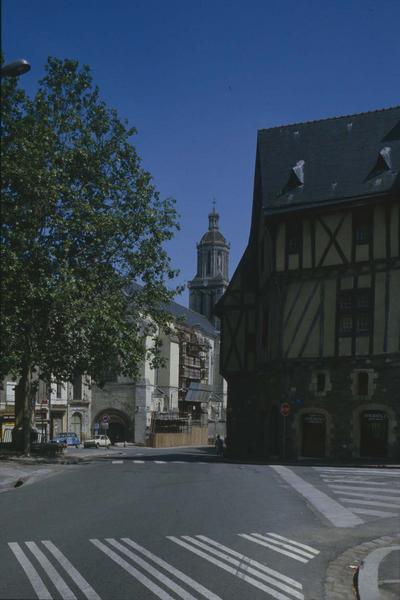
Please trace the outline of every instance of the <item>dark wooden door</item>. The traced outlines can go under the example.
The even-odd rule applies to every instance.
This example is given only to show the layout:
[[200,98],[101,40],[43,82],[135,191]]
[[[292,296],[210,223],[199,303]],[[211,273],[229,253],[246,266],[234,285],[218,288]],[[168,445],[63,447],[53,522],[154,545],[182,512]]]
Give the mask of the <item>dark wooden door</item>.
[[360,454],[361,457],[387,457],[387,447],[388,427],[387,416],[383,411],[373,410],[365,411],[361,414],[361,425]]
[[325,457],[326,447],[326,423],[325,416],[317,413],[313,414],[311,413],[303,416],[302,423],[302,457],[319,458]]

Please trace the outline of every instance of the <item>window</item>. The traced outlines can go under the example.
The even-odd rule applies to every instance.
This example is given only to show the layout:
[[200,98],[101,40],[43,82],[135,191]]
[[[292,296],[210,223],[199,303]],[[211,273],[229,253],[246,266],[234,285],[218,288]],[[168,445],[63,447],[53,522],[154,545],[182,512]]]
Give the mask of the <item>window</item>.
[[355,244],[365,244],[369,243],[372,239],[372,231],[373,223],[372,212],[364,209],[361,209],[353,214],[353,230],[354,240]]
[[74,400],[81,400],[82,398],[82,380],[81,376],[77,376],[74,378],[73,387],[73,396]]
[[321,392],[325,391],[326,383],[326,374],[323,372],[321,372],[317,374],[317,392]]
[[262,334],[261,339],[262,349],[266,350],[268,344],[269,322],[269,313],[267,308],[265,308],[263,312],[262,329]]
[[211,273],[211,251],[208,251],[207,254],[207,260],[206,271],[206,275],[210,275]]
[[302,242],[302,225],[301,221],[294,221],[286,223],[286,246],[288,255],[294,254],[298,254],[301,252]]
[[264,262],[265,246],[264,238],[263,236],[260,242],[260,250],[259,248],[260,256],[260,269],[262,273],[264,271],[265,261]]
[[62,398],[62,391],[63,385],[61,383],[57,383],[56,386],[56,398],[58,399]]
[[371,289],[362,288],[361,289],[347,290],[339,293],[337,308],[338,332],[340,336],[370,335],[372,324],[372,304]]
[[368,372],[361,372],[357,374],[357,391],[358,395],[366,396],[368,395],[369,387],[369,376]]
[[6,387],[6,403],[9,404],[14,404],[15,402],[15,391],[16,383],[14,382],[7,382]]

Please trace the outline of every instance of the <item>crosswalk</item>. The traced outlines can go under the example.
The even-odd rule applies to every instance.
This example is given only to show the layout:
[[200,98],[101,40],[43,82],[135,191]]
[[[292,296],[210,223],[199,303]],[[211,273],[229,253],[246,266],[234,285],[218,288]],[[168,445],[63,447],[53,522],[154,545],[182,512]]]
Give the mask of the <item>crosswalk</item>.
[[[278,572],[255,560],[254,560],[207,537],[199,535],[194,537],[190,536],[183,536],[179,538],[173,536],[169,536],[170,540],[227,572],[241,579],[254,587],[259,589],[266,593],[270,596],[279,600],[287,600],[291,597],[297,598],[303,600],[304,596],[302,592],[302,584],[293,579]],[[284,595],[280,590],[291,596]]]
[[356,515],[361,515],[364,519],[396,517],[400,514],[400,470],[396,469],[348,468],[320,467],[314,467],[323,482],[328,488],[333,496],[350,511]]
[[[171,543],[171,550],[166,552],[164,543],[161,552],[166,558],[128,537],[116,538],[90,538],[87,542],[88,550],[85,555],[88,561],[67,556],[65,550],[50,540],[15,542],[8,542],[9,549],[23,571],[33,591],[26,599],[52,600],[56,599],[67,600],[107,600],[97,576],[93,582],[93,571],[89,568],[91,561],[101,566],[101,573],[107,573],[110,568],[106,566],[110,561],[132,582],[123,591],[119,582],[120,597],[143,597],[134,593],[131,585],[138,585],[146,590],[146,597],[155,597],[164,600],[175,600],[179,598],[186,600],[219,600],[232,597],[231,592],[226,596],[221,595],[221,579],[226,576],[240,580],[249,591],[235,597],[260,598],[265,596],[279,600],[304,600],[303,586],[301,582],[273,568],[273,552],[284,553],[287,558],[307,562],[319,554],[318,549],[269,531],[265,534],[233,534],[231,546],[204,535],[167,536],[165,543]],[[198,571],[195,567],[196,576],[192,577],[188,574],[188,562],[193,561],[193,556],[209,563],[222,574],[208,580],[206,586],[199,580]],[[257,552],[257,561],[252,554],[253,544],[249,544],[250,553],[242,554],[243,541],[261,542],[266,539],[275,540],[276,544],[264,545],[263,550]],[[179,547],[184,554],[184,566],[182,571],[176,563],[183,556],[175,554],[172,544]],[[212,589],[210,582],[218,582],[217,589]],[[293,571],[287,563],[287,571],[293,576]]]

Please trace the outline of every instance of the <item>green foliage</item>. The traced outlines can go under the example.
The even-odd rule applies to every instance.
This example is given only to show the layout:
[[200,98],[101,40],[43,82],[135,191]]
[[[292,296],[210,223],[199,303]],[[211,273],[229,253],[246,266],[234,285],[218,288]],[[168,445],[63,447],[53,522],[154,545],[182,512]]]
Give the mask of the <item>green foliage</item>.
[[[36,95],[30,99],[18,85],[17,78],[4,78],[2,85],[1,187],[2,191],[1,253],[1,323],[3,356],[0,376],[10,372],[19,376],[25,365],[38,367],[43,379],[71,380],[76,373],[86,372],[99,381],[104,373],[116,368],[121,373],[134,376],[145,353],[157,361],[157,327],[166,327],[168,316],[161,308],[172,298],[166,287],[166,281],[175,277],[163,244],[173,236],[178,224],[173,199],[161,200],[130,141],[135,132],[101,101],[97,87],[93,86],[89,67],[80,68],[76,61],[48,58],[45,77],[40,81]],[[145,335],[154,336],[152,348],[145,348]]]

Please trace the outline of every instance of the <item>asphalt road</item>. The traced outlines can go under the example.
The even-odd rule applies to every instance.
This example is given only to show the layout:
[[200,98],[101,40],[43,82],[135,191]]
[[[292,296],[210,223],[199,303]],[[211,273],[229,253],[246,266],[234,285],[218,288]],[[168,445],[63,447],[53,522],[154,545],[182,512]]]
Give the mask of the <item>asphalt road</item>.
[[[6,600],[44,598],[122,600],[162,598],[252,600],[264,598],[321,600],[324,596],[325,575],[329,564],[345,550],[374,538],[392,534],[399,527],[400,499],[400,472],[392,469],[323,469],[314,467],[231,464],[215,457],[210,449],[186,449],[158,450],[131,448],[115,450],[110,454],[93,449],[91,461],[58,469],[56,476],[0,494],[0,598]],[[71,456],[91,456],[79,449],[68,451]]]

